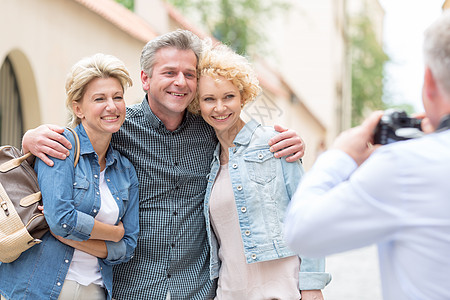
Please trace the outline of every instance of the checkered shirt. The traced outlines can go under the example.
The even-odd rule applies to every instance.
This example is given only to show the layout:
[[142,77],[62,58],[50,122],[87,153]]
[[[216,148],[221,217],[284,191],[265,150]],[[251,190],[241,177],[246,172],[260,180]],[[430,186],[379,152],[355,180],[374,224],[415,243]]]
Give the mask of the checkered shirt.
[[167,130],[164,125],[152,112],[145,97],[142,103],[127,107],[127,117],[120,131],[113,135],[112,145],[132,162],[135,167],[140,184],[140,198],[139,211],[140,232],[134,257],[128,262],[114,267],[113,297],[118,300],[154,299],[165,299],[169,290],[172,299],[212,299],[215,291],[215,283],[209,279],[209,254],[203,210],[203,204],[210,165],[217,140],[213,130],[201,117],[187,113],[180,127],[172,132]]

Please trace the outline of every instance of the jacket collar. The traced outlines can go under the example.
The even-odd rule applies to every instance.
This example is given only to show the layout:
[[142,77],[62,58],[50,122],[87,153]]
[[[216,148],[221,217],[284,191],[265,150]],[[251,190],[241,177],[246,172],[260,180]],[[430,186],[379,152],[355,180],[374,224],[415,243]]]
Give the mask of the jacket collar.
[[[80,156],[85,155],[91,154],[95,154],[95,152],[87,134],[82,124],[80,123],[75,129],[78,135],[80,142]],[[117,160],[117,156],[110,143],[106,155],[106,164],[107,166],[111,165]]]
[[237,135],[234,140],[234,143],[236,146],[241,145],[245,145],[249,144],[253,135],[253,134],[257,128],[261,126],[256,120],[252,119],[247,123],[245,125]]
[[[236,147],[240,146],[247,145],[249,144],[256,129],[262,125],[256,121],[257,120],[251,119],[240,131],[235,138],[233,142]],[[214,152],[214,156],[218,161],[219,159],[220,151],[221,147],[219,142]]]

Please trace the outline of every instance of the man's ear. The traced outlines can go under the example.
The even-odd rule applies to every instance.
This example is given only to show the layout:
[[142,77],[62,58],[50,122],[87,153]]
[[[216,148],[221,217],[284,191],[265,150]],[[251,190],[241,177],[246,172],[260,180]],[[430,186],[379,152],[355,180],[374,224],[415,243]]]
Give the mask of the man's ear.
[[150,78],[145,72],[141,70],[141,80],[142,86],[144,90],[144,91],[148,91],[150,89],[150,85],[148,81],[149,77]]
[[424,90],[425,96],[429,99],[434,99],[438,93],[438,89],[436,81],[432,72],[429,67],[425,67],[424,80]]

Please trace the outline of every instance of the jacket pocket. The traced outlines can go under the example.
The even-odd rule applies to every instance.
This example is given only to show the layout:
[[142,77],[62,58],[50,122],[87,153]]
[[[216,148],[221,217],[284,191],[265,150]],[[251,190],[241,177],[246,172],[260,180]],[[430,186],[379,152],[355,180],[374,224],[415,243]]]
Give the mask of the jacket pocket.
[[[124,189],[119,191],[119,196],[123,206],[123,213],[125,213],[127,209],[129,202],[129,191],[128,189]],[[118,203],[118,204],[120,208],[120,203]]]
[[269,149],[258,149],[251,151],[247,152],[244,156],[244,160],[246,164],[249,178],[253,181],[260,184],[265,184],[273,180],[276,176],[276,162],[272,152],[269,151]]
[[89,187],[89,183],[86,179],[85,177],[82,177],[78,175],[75,175],[75,179],[73,185],[73,196],[74,204],[75,206],[79,206],[82,202],[85,197],[87,191]]

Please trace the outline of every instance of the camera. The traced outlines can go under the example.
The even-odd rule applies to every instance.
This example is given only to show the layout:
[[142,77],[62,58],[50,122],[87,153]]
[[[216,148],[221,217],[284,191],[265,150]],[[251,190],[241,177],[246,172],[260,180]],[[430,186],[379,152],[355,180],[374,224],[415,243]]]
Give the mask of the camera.
[[374,144],[379,144],[383,145],[392,143],[398,141],[406,140],[414,138],[420,137],[424,134],[421,129],[421,120],[419,119],[408,117],[405,111],[393,109],[387,109],[384,113],[375,130],[374,139]]

